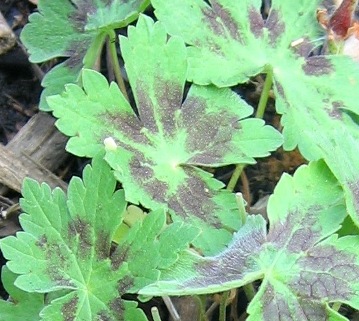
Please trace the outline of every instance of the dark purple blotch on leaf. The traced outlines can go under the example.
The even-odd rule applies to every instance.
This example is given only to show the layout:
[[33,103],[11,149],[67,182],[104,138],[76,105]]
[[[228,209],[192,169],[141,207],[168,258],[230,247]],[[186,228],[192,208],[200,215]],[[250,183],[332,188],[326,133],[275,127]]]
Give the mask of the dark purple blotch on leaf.
[[325,109],[330,117],[334,119],[341,120],[342,120],[342,115],[343,113],[341,109],[345,106],[344,105],[342,101],[335,101],[331,102],[331,107],[327,105],[325,108]]
[[[240,29],[237,23],[228,10],[222,6],[219,2],[215,0],[210,0],[211,7],[207,6],[202,10],[203,16],[206,17],[202,19],[204,24],[208,26],[212,30],[214,34],[224,37],[226,34],[228,32],[232,38],[238,41],[241,41],[241,37],[239,31]],[[217,17],[221,18],[221,22],[216,21]]]
[[315,56],[308,58],[302,68],[305,74],[309,76],[318,76],[327,75],[333,72],[334,70],[333,66],[328,57],[322,56]]
[[265,27],[268,29],[269,35],[270,44],[273,48],[276,44],[278,39],[282,36],[285,31],[285,25],[281,19],[281,16],[278,10],[272,9],[274,10],[271,10],[269,15],[265,24]]
[[264,21],[261,14],[252,6],[251,6],[248,11],[249,15],[250,29],[251,31],[255,36],[257,38],[261,37],[263,35]]
[[67,302],[63,304],[61,310],[63,317],[64,321],[70,321],[75,320],[75,319],[77,315],[78,304],[79,300],[78,296],[75,294],[76,295]]

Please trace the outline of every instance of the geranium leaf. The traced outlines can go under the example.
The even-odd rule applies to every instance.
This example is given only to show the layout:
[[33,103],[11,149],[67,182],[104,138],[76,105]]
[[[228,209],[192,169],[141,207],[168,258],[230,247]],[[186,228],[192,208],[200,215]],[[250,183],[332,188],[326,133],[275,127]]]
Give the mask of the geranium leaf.
[[39,314],[41,310],[44,306],[44,294],[29,293],[19,289],[14,285],[17,275],[11,272],[7,267],[3,266],[1,271],[1,275],[2,283],[10,297],[9,301],[0,300],[0,321],[16,321],[31,320],[36,321],[40,320]]
[[249,316],[248,320],[307,320],[313,321],[336,320],[346,320],[330,308],[329,303],[340,302],[359,308],[359,257],[357,249],[359,245],[359,236],[347,236],[339,239],[332,233],[338,230],[346,214],[342,189],[323,161],[301,166],[293,177],[284,174],[269,201],[268,212],[270,227],[267,234],[265,220],[260,215],[248,216],[246,223],[235,235],[233,241],[227,249],[213,257],[202,257],[190,252],[176,263],[171,269],[162,274],[160,282],[144,288],[140,293],[151,295],[174,295],[216,292],[244,285],[258,279],[263,279],[258,292],[248,307]]
[[224,184],[196,166],[220,166],[236,163],[255,163],[254,157],[264,157],[281,144],[281,135],[270,126],[265,126],[263,121],[258,119],[242,119],[252,114],[252,108],[231,90],[211,87],[192,86],[182,104],[187,70],[185,47],[180,39],[175,37],[167,41],[167,36],[162,26],[158,23],[154,24],[150,18],[141,15],[136,28],[130,26],[127,38],[121,37],[121,46],[127,72],[137,105],[138,117],[115,84],[109,85],[104,77],[92,70],[84,70],[82,77],[84,90],[75,85],[67,85],[64,95],[50,97],[48,101],[51,108],[58,119],[57,124],[58,128],[67,135],[72,136],[67,146],[68,150],[77,155],[91,156],[103,148],[105,140],[107,152],[105,158],[114,170],[116,176],[124,186],[127,200],[136,204],[140,203],[148,208],[167,207],[175,220],[187,220],[203,230],[200,237],[196,239],[196,245],[206,252],[213,252],[221,248],[230,240],[232,231],[239,227],[239,216],[236,211],[236,204],[234,194],[220,190]]
[[[123,300],[121,296],[127,292],[133,292],[157,279],[161,269],[173,264],[177,260],[178,252],[185,248],[198,233],[197,229],[179,224],[170,228],[178,231],[177,244],[168,244],[169,254],[164,250],[166,244],[162,244],[162,237],[167,244],[165,222],[166,216],[163,211],[152,212],[141,222],[133,226],[115,248],[111,250],[111,241],[116,230],[121,223],[126,204],[122,190],[114,192],[116,181],[109,166],[99,155],[93,159],[93,165],[85,168],[82,181],[78,178],[73,178],[69,185],[67,198],[59,188],[53,191],[45,184],[40,185],[31,179],[25,180],[21,205],[25,213],[20,216],[20,221],[24,231],[2,240],[0,244],[3,254],[10,261],[6,264],[15,273],[20,274],[15,283],[19,288],[27,291],[44,293],[65,290],[64,294],[54,300],[41,311],[42,320],[94,320],[98,319],[115,320],[147,320],[143,312],[136,307],[137,303]],[[165,234],[161,236],[162,229]]]
[[273,0],[268,18],[264,20],[260,12],[262,0],[250,0],[233,2],[228,0],[210,0],[209,4],[201,0],[176,0],[172,1],[152,0],[156,15],[170,34],[180,36],[190,45],[187,50],[189,63],[188,78],[199,84],[214,84],[221,87],[229,86],[248,81],[250,77],[262,72],[268,73],[268,77],[273,77],[277,111],[282,115],[283,133],[285,141],[284,148],[290,150],[298,146],[302,154],[309,160],[324,159],[340,182],[345,190],[348,210],[354,222],[359,226],[359,167],[352,164],[358,164],[359,152],[357,120],[352,119],[354,114],[358,115],[359,93],[356,89],[359,79],[359,65],[350,58],[342,56],[312,56],[308,58],[322,34],[315,18],[315,11],[323,2],[319,0],[309,0],[289,1]]
[[114,29],[123,27],[137,18],[139,13],[148,6],[150,0],[132,0],[128,1],[120,0],[101,0],[97,1],[89,0],[74,0],[52,1],[40,0],[38,6],[38,12],[32,14],[29,18],[29,23],[25,26],[21,35],[21,40],[27,48],[30,54],[30,60],[36,63],[59,57],[69,57],[66,61],[57,66],[46,75],[42,84],[46,88],[42,94],[40,104],[41,110],[49,110],[45,98],[50,95],[61,93],[65,84],[77,82],[82,67],[91,68],[99,54],[105,39]]

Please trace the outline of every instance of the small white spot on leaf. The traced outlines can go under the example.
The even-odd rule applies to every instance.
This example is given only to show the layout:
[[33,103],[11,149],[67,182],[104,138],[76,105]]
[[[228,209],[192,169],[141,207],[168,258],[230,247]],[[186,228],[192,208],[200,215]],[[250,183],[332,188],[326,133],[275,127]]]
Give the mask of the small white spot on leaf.
[[118,146],[117,145],[115,141],[112,137],[108,137],[104,139],[104,143],[106,151],[107,150],[112,150],[110,151],[116,150]]

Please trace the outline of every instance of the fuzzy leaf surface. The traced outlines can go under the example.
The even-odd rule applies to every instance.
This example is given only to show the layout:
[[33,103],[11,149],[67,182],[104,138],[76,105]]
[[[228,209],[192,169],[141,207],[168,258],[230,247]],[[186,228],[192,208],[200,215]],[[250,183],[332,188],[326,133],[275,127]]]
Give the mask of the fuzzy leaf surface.
[[236,234],[228,249],[213,257],[202,257],[189,252],[171,270],[163,274],[160,281],[141,290],[142,294],[159,295],[175,295],[217,292],[241,286],[262,278],[262,284],[248,308],[249,321],[301,320],[314,321],[337,320],[347,320],[329,307],[329,302],[340,302],[348,304],[357,309],[359,305],[359,257],[357,249],[359,245],[359,236],[349,236],[338,239],[333,233],[339,229],[341,223],[346,216],[346,212],[342,189],[323,161],[300,167],[294,177],[284,174],[269,201],[268,208],[268,215],[270,226],[268,234],[264,218],[258,215],[248,216],[246,223]]
[[[168,243],[165,226],[165,213],[161,211],[150,213],[143,221],[133,227],[115,248],[111,250],[111,242],[118,227],[121,223],[126,204],[122,190],[114,192],[116,181],[108,164],[101,157],[97,156],[93,159],[92,167],[88,165],[83,172],[83,182],[78,178],[73,178],[69,185],[67,198],[59,188],[52,192],[48,186],[29,179],[24,183],[21,205],[24,212],[20,217],[20,222],[24,231],[0,241],[1,250],[9,261],[7,265],[11,271],[20,275],[14,284],[25,291],[43,293],[66,290],[41,311],[42,320],[68,321],[93,320],[132,320],[147,321],[145,314],[137,308],[137,302],[124,300],[120,297],[127,292],[132,292],[157,279],[161,268],[165,268],[175,262],[179,251],[187,246],[197,234],[197,230],[178,224],[169,227],[170,231],[177,230],[176,244]],[[165,251],[167,244],[169,252]],[[160,236],[163,229],[164,235]]]
[[262,72],[268,72],[273,75],[277,112],[284,115],[281,120],[284,127],[284,149],[291,150],[298,146],[302,154],[309,160],[324,158],[345,190],[348,210],[354,222],[359,226],[359,150],[358,106],[359,94],[357,88],[359,81],[359,65],[348,57],[342,56],[308,56],[318,42],[318,38],[323,35],[315,18],[316,9],[320,7],[322,0],[307,0],[291,1],[273,0],[268,18],[264,21],[260,12],[261,0],[230,1],[226,0],[211,0],[207,3],[201,0],[176,0],[172,1],[160,0],[152,0],[156,15],[170,34],[180,36],[188,43],[189,79],[199,84],[214,84],[220,87],[225,87],[248,81],[250,77]]
[[192,86],[182,104],[187,71],[185,44],[176,36],[167,41],[167,34],[159,23],[154,24],[150,18],[141,15],[136,28],[131,26],[128,31],[128,38],[121,37],[121,46],[127,72],[137,106],[138,117],[115,84],[108,84],[104,77],[92,70],[84,70],[82,77],[83,81],[83,89],[75,85],[67,85],[64,95],[49,97],[49,104],[58,120],[57,127],[68,136],[72,136],[66,148],[75,155],[92,156],[104,147],[105,140],[107,148],[106,159],[115,171],[115,175],[123,185],[127,200],[136,204],[140,203],[148,208],[167,207],[175,220],[190,222],[203,230],[196,244],[206,252],[212,252],[221,248],[230,240],[232,232],[239,227],[239,216],[236,211],[235,195],[221,190],[223,184],[197,166],[216,167],[236,163],[255,163],[254,157],[263,157],[280,145],[282,141],[281,135],[270,126],[265,126],[263,121],[258,119],[242,119],[252,114],[252,108],[236,94],[227,88],[220,89],[213,87]]
[[11,301],[0,300],[0,321],[19,321],[28,320],[39,321],[40,319],[39,313],[44,306],[44,294],[29,293],[19,289],[14,285],[17,275],[11,272],[7,267],[3,266],[1,273],[2,283],[7,292],[11,298]]
[[122,0],[58,0],[52,1],[40,0],[38,6],[38,12],[32,14],[29,18],[29,23],[25,26],[21,35],[21,39],[29,52],[31,61],[36,63],[59,57],[69,58],[47,73],[42,83],[45,88],[41,97],[40,106],[41,110],[49,110],[45,99],[50,95],[61,93],[64,89],[64,84],[77,82],[82,67],[92,68],[92,67],[100,52],[106,37],[112,33],[114,29],[123,27],[136,19],[139,13],[148,6],[150,0],[132,0],[128,1]]

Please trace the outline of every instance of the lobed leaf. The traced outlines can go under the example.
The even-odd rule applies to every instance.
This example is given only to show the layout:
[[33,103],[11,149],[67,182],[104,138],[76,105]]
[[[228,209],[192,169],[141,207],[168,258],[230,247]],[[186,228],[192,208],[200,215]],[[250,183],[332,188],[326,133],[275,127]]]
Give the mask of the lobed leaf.
[[309,160],[324,158],[345,190],[348,210],[354,222],[359,226],[359,169],[358,165],[359,144],[357,144],[359,132],[357,123],[359,93],[356,89],[359,79],[359,65],[348,57],[340,56],[310,56],[321,35],[314,11],[322,4],[321,0],[311,0],[289,1],[273,0],[268,18],[264,20],[260,12],[261,0],[236,1],[220,0],[201,1],[183,0],[166,1],[162,0],[152,0],[156,16],[165,26],[169,34],[180,36],[190,45],[187,50],[189,65],[188,78],[198,84],[214,84],[221,87],[229,86],[248,81],[250,77],[262,72],[268,73],[268,77],[273,77],[277,112],[283,115],[282,119],[285,150],[291,150],[298,146],[302,154]]
[[19,321],[28,320],[39,321],[40,319],[39,314],[44,305],[44,295],[42,294],[29,293],[21,290],[14,285],[17,275],[13,273],[5,266],[3,266],[1,271],[1,275],[2,283],[9,295],[8,301],[0,300],[0,321]]
[[56,124],[63,133],[72,137],[67,146],[68,151],[77,155],[92,156],[107,145],[105,158],[115,171],[115,175],[123,185],[127,200],[136,204],[140,203],[148,208],[168,207],[174,221],[186,221],[201,228],[202,232],[195,244],[207,253],[219,250],[230,240],[232,232],[239,227],[240,221],[234,195],[221,189],[224,185],[197,166],[209,166],[216,167],[236,163],[255,163],[254,157],[264,157],[281,144],[281,135],[270,126],[265,126],[263,121],[258,119],[242,119],[252,114],[252,108],[230,89],[220,89],[213,87],[191,86],[182,104],[187,71],[185,45],[179,38],[173,37],[167,41],[167,36],[162,26],[158,23],[154,24],[150,18],[141,15],[136,28],[130,27],[128,31],[128,38],[121,37],[121,46],[128,76],[133,92],[139,116],[137,116],[114,83],[109,85],[104,77],[92,70],[83,70],[83,90],[75,85],[66,85],[66,92],[61,96],[53,96],[48,99],[49,105],[59,119]]
[[115,248],[111,248],[111,242],[116,231],[122,220],[126,205],[123,191],[114,192],[116,181],[108,165],[99,155],[94,158],[92,166],[85,167],[82,181],[78,178],[73,178],[69,185],[67,198],[59,188],[53,191],[45,184],[40,185],[29,178],[24,184],[21,205],[25,212],[20,217],[20,222],[24,231],[17,233],[16,237],[7,237],[0,241],[1,250],[9,261],[7,265],[11,271],[20,275],[14,284],[24,291],[46,293],[62,290],[41,312],[42,320],[95,320],[99,319],[114,320],[147,320],[144,313],[136,307],[138,303],[122,299],[122,295],[128,292],[133,292],[158,278],[161,269],[173,264],[177,259],[178,252],[185,248],[198,233],[195,228],[178,224],[170,229],[178,229],[178,244],[168,244],[171,254],[165,253],[166,244],[162,244],[167,238],[166,233],[162,236],[161,231],[165,231],[165,213],[161,211],[151,213],[143,221],[132,227]]
[[25,26],[21,35],[21,39],[29,52],[31,61],[36,63],[59,57],[69,58],[47,73],[42,83],[45,88],[41,96],[40,109],[49,111],[45,98],[50,95],[62,93],[65,84],[77,82],[82,67],[92,68],[102,48],[102,45],[106,38],[114,29],[124,27],[137,18],[139,13],[149,5],[149,0],[132,0],[128,1],[122,0],[60,0],[54,1],[40,0],[38,6],[38,12],[32,14],[29,18],[29,23]]
[[323,162],[313,162],[298,169],[294,177],[284,174],[269,201],[268,208],[270,227],[266,233],[266,223],[263,217],[258,215],[248,216],[246,223],[235,235],[233,242],[221,253],[212,257],[203,257],[190,253],[180,259],[171,270],[164,273],[160,281],[142,289],[140,293],[148,295],[173,295],[211,293],[242,286],[259,279],[263,279],[258,291],[248,308],[249,320],[307,320],[313,321],[336,320],[347,320],[331,308],[330,303],[341,302],[359,309],[359,257],[357,249],[359,242],[359,236],[347,236],[338,239],[333,233],[338,230],[346,214],[343,192],[336,180]]

